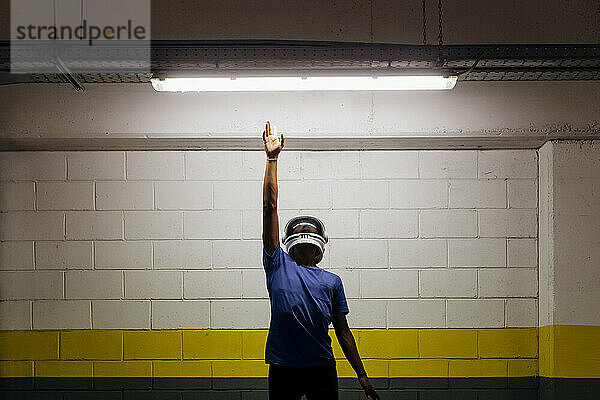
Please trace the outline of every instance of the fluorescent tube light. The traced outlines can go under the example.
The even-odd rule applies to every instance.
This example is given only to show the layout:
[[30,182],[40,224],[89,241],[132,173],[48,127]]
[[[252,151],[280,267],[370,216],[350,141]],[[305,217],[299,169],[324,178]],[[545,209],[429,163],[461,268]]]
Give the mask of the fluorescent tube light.
[[281,76],[261,77],[208,77],[151,79],[153,88],[158,91],[182,92],[193,91],[201,92],[228,91],[313,91],[319,90],[326,91],[343,91],[362,90],[366,91],[379,90],[436,90],[451,89],[456,85],[457,76],[410,76],[384,75],[379,77],[365,76],[322,76],[298,77]]

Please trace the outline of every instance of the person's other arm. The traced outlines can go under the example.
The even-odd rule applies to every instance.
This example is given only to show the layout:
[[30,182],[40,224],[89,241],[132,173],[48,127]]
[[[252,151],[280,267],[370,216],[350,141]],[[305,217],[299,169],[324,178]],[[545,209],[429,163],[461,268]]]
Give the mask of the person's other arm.
[[278,190],[277,177],[277,159],[279,154],[283,147],[284,141],[283,134],[281,134],[281,140],[276,136],[276,132],[271,130],[270,122],[268,120],[263,135],[264,146],[267,157],[263,188],[263,231],[262,235],[263,245],[268,254],[272,254],[276,248],[279,242],[279,225],[277,209]]
[[333,317],[333,324],[338,341],[347,359],[357,374],[358,379],[368,398],[375,399],[379,399],[379,395],[375,391],[371,383],[370,383],[358,352],[355,340],[347,322],[346,315],[343,313],[335,313]]

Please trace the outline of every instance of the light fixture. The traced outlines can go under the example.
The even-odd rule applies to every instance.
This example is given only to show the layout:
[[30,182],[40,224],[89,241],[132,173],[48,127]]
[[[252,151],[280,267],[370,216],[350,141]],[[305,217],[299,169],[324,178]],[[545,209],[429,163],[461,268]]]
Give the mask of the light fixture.
[[358,90],[369,91],[427,90],[438,90],[451,89],[455,86],[458,76],[398,75],[381,75],[379,76],[311,76],[307,77],[295,76],[259,76],[237,77],[187,77],[151,78],[153,88],[157,91],[184,92],[192,91],[201,92],[246,91],[256,92],[269,91],[354,91]]

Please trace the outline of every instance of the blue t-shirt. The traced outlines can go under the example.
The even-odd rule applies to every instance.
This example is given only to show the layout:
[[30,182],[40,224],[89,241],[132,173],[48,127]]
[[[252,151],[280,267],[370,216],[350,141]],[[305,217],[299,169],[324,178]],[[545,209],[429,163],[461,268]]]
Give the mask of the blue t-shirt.
[[265,352],[265,363],[301,367],[336,364],[328,331],[334,313],[349,313],[341,279],[338,275],[322,269],[303,266],[296,263],[281,247],[279,242],[272,255],[269,255],[263,246],[263,264],[266,274],[266,282],[271,304],[271,317]]

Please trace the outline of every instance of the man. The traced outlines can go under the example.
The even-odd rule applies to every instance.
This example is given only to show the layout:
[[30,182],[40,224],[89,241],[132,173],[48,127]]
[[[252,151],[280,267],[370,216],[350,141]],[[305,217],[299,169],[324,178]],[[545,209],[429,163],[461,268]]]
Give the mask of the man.
[[338,399],[337,371],[327,327],[332,323],[342,350],[357,374],[358,379],[367,396],[373,399],[380,399],[369,381],[358,353],[353,335],[348,326],[345,314],[349,312],[341,279],[338,275],[321,269],[315,265],[321,261],[327,239],[324,225],[318,218],[307,216],[292,218],[285,227],[284,243],[288,252],[282,250],[279,238],[279,223],[277,211],[278,188],[277,181],[277,159],[284,145],[284,137],[278,138],[268,120],[262,136],[267,157],[263,191],[263,265],[266,273],[267,287],[271,303],[271,318],[265,353],[265,361],[269,366],[268,383],[270,400],[294,400],[306,395],[307,400],[321,400]]

